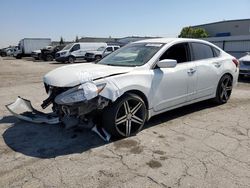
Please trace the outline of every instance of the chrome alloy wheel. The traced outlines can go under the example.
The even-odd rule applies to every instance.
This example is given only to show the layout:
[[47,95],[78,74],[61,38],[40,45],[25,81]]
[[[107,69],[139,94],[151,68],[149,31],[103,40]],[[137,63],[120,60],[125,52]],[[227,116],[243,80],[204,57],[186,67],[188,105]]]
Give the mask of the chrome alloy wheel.
[[230,97],[232,90],[232,81],[231,77],[227,76],[221,81],[220,91],[219,95],[222,102],[227,102]]
[[129,136],[134,134],[141,130],[142,126],[144,125],[145,119],[145,113],[146,115],[144,104],[140,101],[135,98],[133,99],[134,98],[126,100],[119,106],[119,107],[115,117],[115,127],[116,129],[119,133],[120,134],[125,137],[129,137]]

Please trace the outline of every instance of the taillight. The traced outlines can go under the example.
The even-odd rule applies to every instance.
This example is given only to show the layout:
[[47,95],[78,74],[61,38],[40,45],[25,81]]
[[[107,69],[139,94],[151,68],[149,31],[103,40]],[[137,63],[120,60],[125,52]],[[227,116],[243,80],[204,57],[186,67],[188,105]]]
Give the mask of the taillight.
[[234,59],[232,60],[236,67],[240,66],[239,65],[239,61],[236,59]]

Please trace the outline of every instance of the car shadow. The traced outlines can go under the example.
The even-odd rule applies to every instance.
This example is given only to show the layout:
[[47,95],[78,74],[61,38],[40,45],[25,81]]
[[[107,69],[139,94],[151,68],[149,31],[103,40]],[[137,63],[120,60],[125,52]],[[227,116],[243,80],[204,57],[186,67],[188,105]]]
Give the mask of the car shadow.
[[54,61],[50,61],[49,64],[61,65],[65,64],[64,65],[70,64],[66,62],[59,62],[52,60]]
[[245,83],[250,83],[250,76],[246,77],[241,77],[237,80],[240,82]]
[[37,62],[41,60],[36,60],[32,57],[23,57],[20,59],[27,61]]
[[[69,65],[71,64],[67,62],[63,62],[51,61],[50,64],[61,65]],[[79,63],[77,64],[84,63],[91,63],[93,62],[88,62],[84,60],[80,61],[77,61],[73,63],[75,64]]]
[[6,129],[2,136],[5,142],[13,151],[21,153],[28,156],[40,158],[52,158],[65,155],[84,152],[92,148],[98,147],[107,144],[102,140],[93,132],[89,130],[79,128],[67,130],[58,125],[36,124],[18,120],[14,116],[9,116],[0,120],[0,124],[7,123],[13,123],[12,126]]
[[217,104],[210,100],[205,100],[207,101],[204,101],[189,105],[172,110],[166,112],[158,115],[151,118],[149,122],[148,121],[144,127],[144,129],[146,129],[159,124],[175,119],[176,119],[183,116],[194,113],[195,112],[210,108],[213,108],[218,106]]
[[[8,116],[0,120],[0,124],[7,123],[12,123],[12,126],[6,129],[2,136],[5,142],[11,149],[15,151],[23,154],[29,156],[40,158],[52,158],[65,155],[84,152],[94,148],[102,146],[106,144],[112,143],[112,141],[108,143],[104,141],[95,133],[89,130],[79,128],[67,130],[58,125],[36,124],[18,120],[12,116]],[[215,107],[216,105],[210,103],[212,102],[205,101],[170,111],[154,117],[145,125],[144,129],[148,129],[161,123],[166,122],[203,109]]]

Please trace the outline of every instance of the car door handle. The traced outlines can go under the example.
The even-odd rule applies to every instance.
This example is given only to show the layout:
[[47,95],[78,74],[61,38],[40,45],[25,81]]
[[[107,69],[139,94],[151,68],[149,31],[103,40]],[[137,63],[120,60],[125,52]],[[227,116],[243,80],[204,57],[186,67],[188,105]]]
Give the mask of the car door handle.
[[190,68],[188,72],[188,74],[193,74],[197,71],[195,69],[191,68]]
[[214,62],[213,65],[217,68],[221,67],[222,64],[218,62]]

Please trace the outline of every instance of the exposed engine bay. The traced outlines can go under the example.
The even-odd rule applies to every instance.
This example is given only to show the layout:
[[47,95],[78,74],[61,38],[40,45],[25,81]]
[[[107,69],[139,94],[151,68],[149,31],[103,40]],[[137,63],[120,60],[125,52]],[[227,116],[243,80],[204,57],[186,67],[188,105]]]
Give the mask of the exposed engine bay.
[[[60,122],[67,128],[82,124],[86,125],[86,121],[93,121],[92,118],[94,118],[96,113],[97,115],[99,110],[101,110],[109,104],[109,100],[103,97],[98,95],[102,90],[105,86],[104,84],[99,86],[99,89],[93,82],[88,82],[72,88],[62,88],[52,87],[45,84],[46,92],[50,95],[47,99],[43,101],[42,108],[44,109],[51,104],[53,105],[52,108],[53,112],[58,115]],[[86,128],[91,128],[90,126]],[[91,113],[91,116],[88,114]]]

